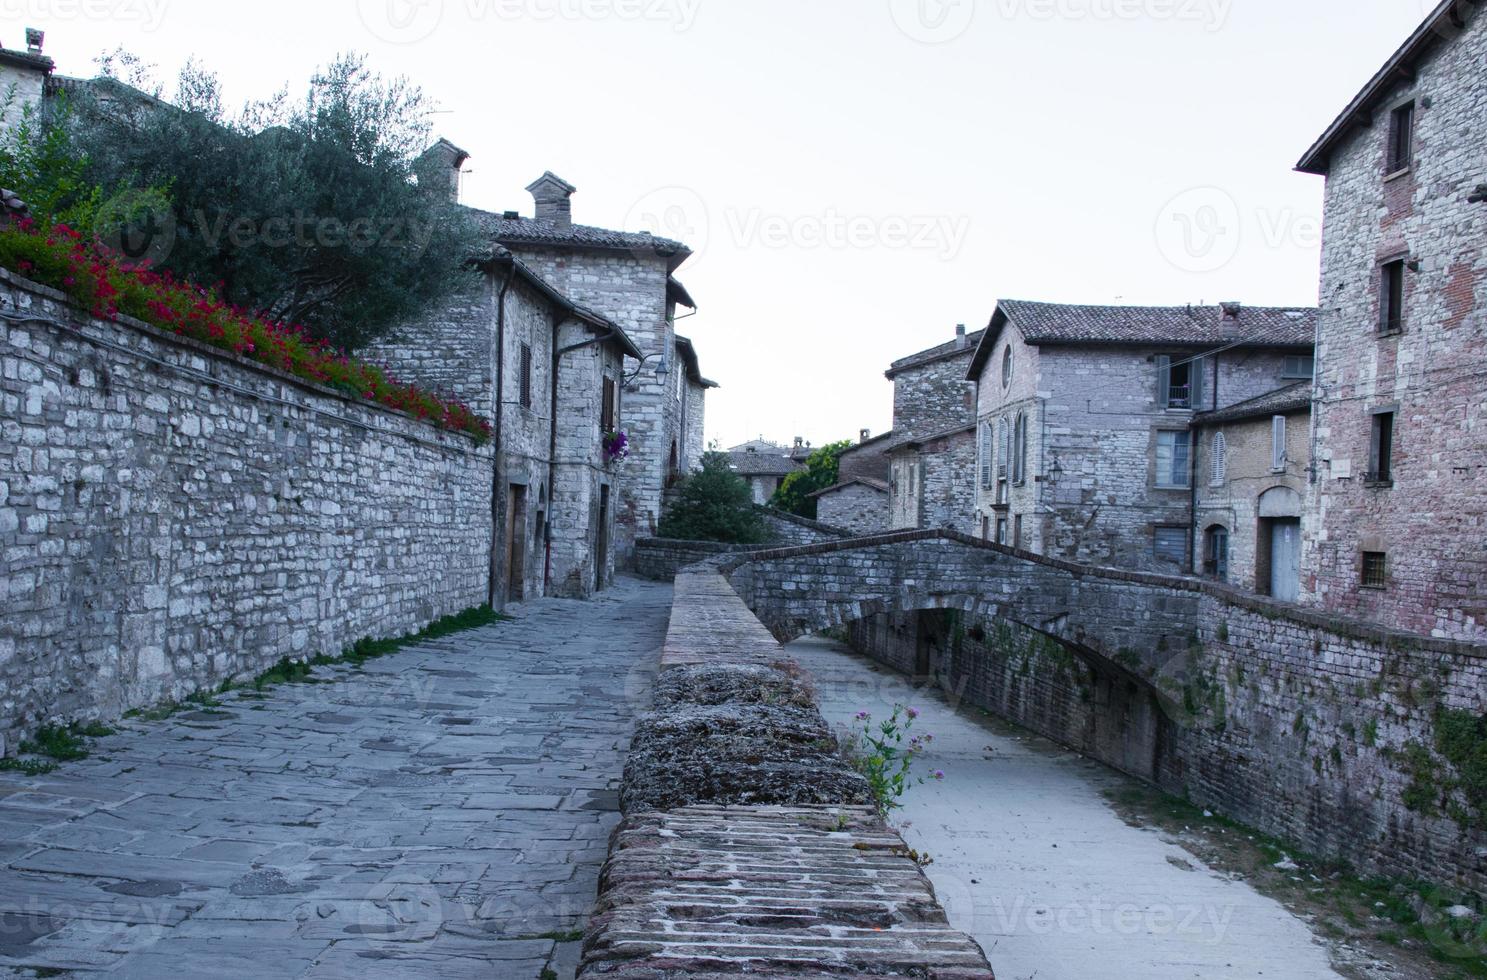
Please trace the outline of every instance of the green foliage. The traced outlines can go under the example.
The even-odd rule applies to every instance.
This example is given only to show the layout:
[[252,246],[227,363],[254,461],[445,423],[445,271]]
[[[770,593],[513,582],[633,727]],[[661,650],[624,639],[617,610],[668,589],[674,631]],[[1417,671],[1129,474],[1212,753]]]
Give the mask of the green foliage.
[[732,471],[727,454],[712,452],[703,457],[701,470],[685,479],[679,487],[677,498],[660,523],[657,533],[663,538],[676,540],[714,542],[728,544],[757,544],[768,540],[767,531],[754,505],[749,484]]
[[[135,89],[157,90],[135,59],[120,55],[103,60],[104,77],[75,99],[65,126],[68,151],[83,166],[59,171],[68,184],[102,188],[101,231],[180,279],[219,286],[227,302],[304,328],[314,337],[354,350],[475,281],[466,261],[478,251],[481,238],[470,216],[447,198],[447,173],[419,182],[420,156],[431,140],[432,101],[404,78],[385,79],[370,70],[362,56],[346,55],[315,75],[302,102],[291,102],[287,91],[229,114],[216,75],[193,63],[181,70],[171,105]],[[168,211],[138,191],[165,187],[172,198]],[[47,138],[36,149],[54,159],[60,152]]]
[[[855,734],[854,743],[847,748],[854,765],[868,781],[879,813],[886,817],[889,812],[902,806],[899,801],[911,786],[924,783],[923,779],[911,780],[914,758],[923,753],[933,739],[933,735],[913,736],[911,732],[918,715],[917,710],[900,705],[894,707],[891,719],[875,724],[868,712],[859,713],[856,719],[862,730]],[[936,771],[932,778],[943,781],[945,773]]]
[[9,758],[0,759],[0,772],[14,772],[33,777],[47,775],[57,770],[57,764],[40,760],[29,759],[25,760]]
[[[19,195],[36,219],[48,226],[59,223],[82,228],[92,227],[102,202],[102,190],[89,180],[89,160],[76,151],[67,129],[72,114],[65,93],[59,93],[47,114],[43,115],[35,105],[27,105],[20,111],[18,121],[8,129],[0,132],[0,186]],[[0,93],[0,116],[11,110],[15,101],[14,87]],[[157,203],[164,203],[164,195],[155,190],[150,198]]]
[[817,518],[817,501],[810,495],[833,486],[840,480],[840,456],[855,445],[848,440],[821,447],[808,458],[806,470],[790,474],[781,484],[770,505],[782,511],[813,520]]

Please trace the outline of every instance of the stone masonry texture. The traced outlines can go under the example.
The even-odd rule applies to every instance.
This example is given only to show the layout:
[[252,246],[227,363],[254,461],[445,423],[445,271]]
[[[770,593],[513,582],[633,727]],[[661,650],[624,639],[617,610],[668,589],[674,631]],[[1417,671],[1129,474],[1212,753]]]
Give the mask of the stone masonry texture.
[[836,738],[822,719],[808,679],[716,571],[703,564],[680,573],[652,711],[640,721],[620,796],[626,816],[613,840],[595,915],[585,938],[581,977],[656,980],[738,977],[914,976],[947,980],[991,980],[992,972],[978,944],[951,928],[934,891],[902,839],[869,808],[867,783],[838,753]]
[[[1487,384],[1487,261],[1481,245],[1487,233],[1487,205],[1467,200],[1484,178],[1482,148],[1487,139],[1487,23],[1479,4],[1453,3],[1452,13],[1467,20],[1463,31],[1442,20],[1435,48],[1370,107],[1374,125],[1355,129],[1331,154],[1326,181],[1322,284],[1325,311],[1321,325],[1316,443],[1318,481],[1311,487],[1303,536],[1303,600],[1330,610],[1369,617],[1422,633],[1479,640],[1487,638],[1487,495],[1482,491],[1487,472]],[[1412,166],[1401,174],[1385,174],[1392,109],[1415,100],[1415,150]],[[1404,323],[1398,334],[1380,334],[1381,266],[1396,260],[1406,261]],[[1396,425],[1392,485],[1368,483],[1374,412],[1393,411]],[[1363,552],[1387,555],[1387,582],[1381,590],[1362,587]]]
[[906,533],[726,558],[721,566],[748,605],[781,641],[845,625],[858,647],[906,673],[937,677],[945,688],[1102,761],[1315,853],[1349,860],[1367,870],[1482,889],[1487,883],[1487,832],[1478,803],[1452,784],[1465,776],[1436,751],[1436,722],[1442,710],[1487,715],[1487,647],[1426,638],[1275,602],[1202,581],[1072,565],[945,532]]
[[490,453],[472,441],[138,324],[89,318],[55,293],[0,273],[0,301],[32,319],[0,323],[0,434],[0,734],[7,741],[44,723],[99,718],[255,675],[280,659],[335,654],[358,639],[400,635],[487,600],[491,536]]

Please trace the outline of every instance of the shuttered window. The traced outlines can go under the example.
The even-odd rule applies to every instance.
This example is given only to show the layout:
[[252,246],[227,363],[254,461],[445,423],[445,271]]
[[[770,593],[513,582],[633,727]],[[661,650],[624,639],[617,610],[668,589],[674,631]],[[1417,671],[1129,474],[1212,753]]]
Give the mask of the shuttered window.
[[601,419],[601,432],[606,435],[616,430],[617,424],[616,413],[617,387],[614,379],[606,378],[603,381]]
[[1158,560],[1167,561],[1183,566],[1188,565],[1188,552],[1189,532],[1187,528],[1179,527],[1160,527],[1155,530],[1154,539],[1154,548],[1155,556]]
[[990,490],[994,485],[994,430],[990,422],[981,425],[980,442],[981,466],[981,488]]
[[1276,472],[1283,472],[1286,468],[1288,460],[1287,445],[1287,420],[1285,416],[1275,416],[1273,420],[1272,445],[1272,469]]
[[523,408],[531,409],[533,403],[532,380],[532,347],[528,344],[522,344],[520,350],[520,403]]
[[1221,487],[1227,482],[1227,440],[1224,432],[1216,432],[1213,437],[1210,450],[1211,460],[1211,487]]
[[1027,472],[1028,437],[1028,420],[1025,413],[1020,413],[1016,418],[1012,465],[1013,465],[1013,482],[1018,485],[1022,485],[1026,482]]

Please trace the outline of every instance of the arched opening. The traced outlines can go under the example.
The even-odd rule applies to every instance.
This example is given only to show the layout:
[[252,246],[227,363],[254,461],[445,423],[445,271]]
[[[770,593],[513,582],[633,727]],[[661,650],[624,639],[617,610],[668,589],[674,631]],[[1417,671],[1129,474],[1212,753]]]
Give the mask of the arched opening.
[[1260,495],[1257,508],[1258,520],[1256,544],[1256,592],[1292,603],[1299,598],[1300,574],[1300,548],[1302,501],[1300,493],[1289,487],[1277,486]]
[[1220,581],[1227,582],[1229,578],[1230,548],[1230,533],[1228,528],[1222,525],[1214,525],[1206,530],[1204,537],[1204,574]]

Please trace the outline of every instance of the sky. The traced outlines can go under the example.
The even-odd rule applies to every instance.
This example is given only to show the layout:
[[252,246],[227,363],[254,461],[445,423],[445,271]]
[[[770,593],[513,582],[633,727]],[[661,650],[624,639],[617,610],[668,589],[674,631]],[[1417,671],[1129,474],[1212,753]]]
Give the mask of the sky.
[[708,437],[726,446],[757,437],[823,443],[891,427],[892,389],[883,373],[894,360],[953,339],[957,323],[984,328],[999,297],[1082,303],[1316,305],[1323,181],[1292,171],[1303,153],[1435,4],[1434,0],[309,0],[0,0],[0,45],[22,47],[22,27],[40,27],[60,73],[90,76],[99,53],[121,46],[172,76],[191,57],[220,75],[229,105],[303,87],[316,67],[347,51],[364,52],[383,75],[408,75],[438,103],[435,132],[471,152],[461,200],[484,210],[532,212],[525,186],[548,169],[575,184],[574,221],[681,238],[697,253],[679,272],[701,309],[678,327],[696,343],[705,373],[723,386],[708,397]]

